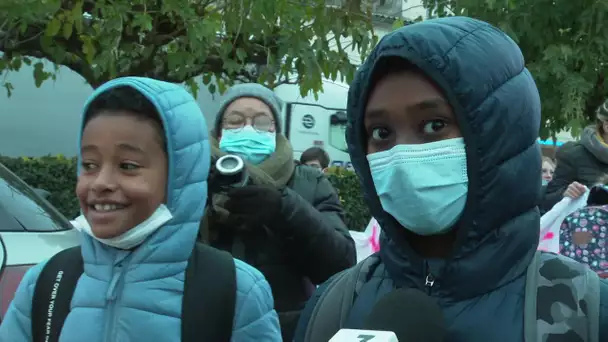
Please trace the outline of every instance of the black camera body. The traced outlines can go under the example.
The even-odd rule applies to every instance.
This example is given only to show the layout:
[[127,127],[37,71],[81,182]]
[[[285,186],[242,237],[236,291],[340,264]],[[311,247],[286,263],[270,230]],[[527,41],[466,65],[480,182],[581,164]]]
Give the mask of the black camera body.
[[243,187],[249,184],[250,178],[245,163],[241,157],[231,154],[227,154],[212,162],[213,174],[214,174],[210,186],[216,192],[220,192],[224,193],[233,188]]

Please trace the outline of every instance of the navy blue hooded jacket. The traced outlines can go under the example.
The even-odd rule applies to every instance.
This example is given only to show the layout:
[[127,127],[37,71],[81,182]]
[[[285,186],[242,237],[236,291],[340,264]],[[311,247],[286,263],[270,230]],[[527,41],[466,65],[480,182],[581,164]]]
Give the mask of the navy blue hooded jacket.
[[[524,306],[524,293],[526,270],[536,250],[539,237],[539,211],[537,205],[541,187],[541,152],[537,142],[540,123],[540,101],[538,91],[518,46],[505,34],[487,23],[464,17],[452,17],[425,21],[404,27],[385,36],[358,71],[349,90],[347,140],[352,163],[363,185],[365,197],[372,213],[383,229],[379,257],[353,305],[346,328],[361,328],[364,320],[378,299],[396,288],[407,287],[420,289],[437,299],[446,319],[449,342],[523,342]],[[366,157],[366,135],[363,125],[363,117],[376,65],[386,57],[399,57],[416,66],[438,85],[453,108],[466,144],[469,187],[466,206],[457,226],[457,237],[451,257],[446,260],[425,260],[411,249],[401,226],[383,210],[375,189]],[[608,341],[608,285],[601,283],[600,341]],[[302,341],[312,309],[325,287],[321,286],[308,304],[302,316],[295,341]],[[424,284],[428,274],[436,279],[431,287]]]

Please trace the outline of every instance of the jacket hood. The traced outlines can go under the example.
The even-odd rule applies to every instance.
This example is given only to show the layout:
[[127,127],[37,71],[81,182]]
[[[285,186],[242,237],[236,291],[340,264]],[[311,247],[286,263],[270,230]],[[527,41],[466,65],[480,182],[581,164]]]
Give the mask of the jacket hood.
[[591,154],[601,162],[608,165],[608,146],[598,131],[597,127],[594,125],[586,127],[584,130],[581,137],[580,142]]
[[[362,182],[365,197],[372,214],[383,228],[382,246],[380,255],[390,275],[398,285],[423,287],[427,274],[432,273],[436,280],[432,290],[440,296],[459,297],[472,297],[495,289],[523,274],[536,249],[539,233],[539,213],[537,205],[541,187],[541,152],[537,141],[540,122],[540,98],[532,76],[526,68],[520,49],[507,35],[487,23],[466,17],[452,17],[429,20],[406,26],[384,36],[358,71],[349,90],[347,140],[352,163]],[[452,106],[466,145],[469,186],[465,209],[457,225],[458,233],[451,257],[446,260],[424,260],[411,249],[403,229],[395,219],[383,210],[374,186],[366,157],[366,136],[363,124],[363,117],[375,68],[386,57],[398,57],[417,67],[436,83]]]
[[[83,118],[91,101],[109,89],[121,86],[130,86],[142,93],[156,108],[161,118],[166,138],[168,160],[167,207],[173,215],[172,219],[148,238],[133,254],[134,262],[159,263],[184,261],[188,259],[194,246],[207,197],[207,181],[210,164],[210,148],[205,119],[195,99],[181,86],[174,84],[142,77],[126,77],[112,80],[99,87],[88,99],[83,111]],[[100,264],[114,263],[118,255],[125,252],[104,245],[83,233],[83,260]],[[81,135],[77,143],[81,143]]]

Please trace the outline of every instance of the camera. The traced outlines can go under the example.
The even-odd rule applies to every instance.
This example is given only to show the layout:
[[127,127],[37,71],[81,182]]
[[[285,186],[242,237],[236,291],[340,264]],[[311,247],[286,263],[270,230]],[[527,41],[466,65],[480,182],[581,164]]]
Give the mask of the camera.
[[232,188],[237,188],[246,186],[249,182],[249,175],[245,166],[245,163],[241,157],[231,154],[227,154],[217,159],[212,165],[214,176],[212,181],[211,188],[216,190],[218,192],[225,192]]

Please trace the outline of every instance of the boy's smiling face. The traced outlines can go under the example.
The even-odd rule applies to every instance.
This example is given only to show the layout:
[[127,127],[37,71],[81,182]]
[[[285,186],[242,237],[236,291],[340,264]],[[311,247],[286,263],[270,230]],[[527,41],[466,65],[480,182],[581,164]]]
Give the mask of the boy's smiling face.
[[153,120],[142,118],[128,111],[106,111],[97,114],[87,122],[82,135],[81,152],[82,163],[77,185],[76,192],[84,215],[91,226],[93,234],[99,238],[112,238],[120,235],[146,220],[165,201],[168,175],[166,154],[163,145],[162,132]]

